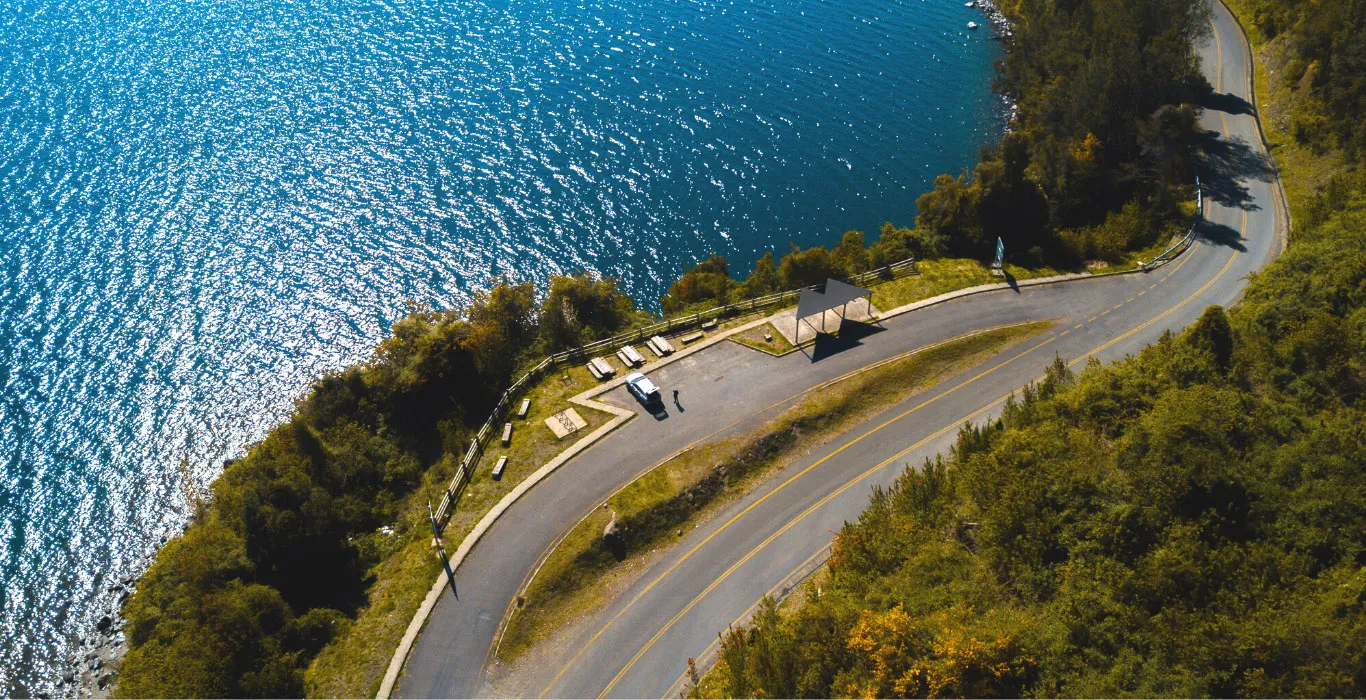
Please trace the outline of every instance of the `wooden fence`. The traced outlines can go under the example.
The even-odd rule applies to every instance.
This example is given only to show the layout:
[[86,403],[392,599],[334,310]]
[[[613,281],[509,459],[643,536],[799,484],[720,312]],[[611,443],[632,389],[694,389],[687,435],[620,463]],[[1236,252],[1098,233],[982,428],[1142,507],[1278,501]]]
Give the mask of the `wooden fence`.
[[[798,289],[760,297],[688,315],[670,318],[621,334],[558,353],[545,358],[517,380],[506,390],[468,447],[453,478],[447,488],[435,515],[438,526],[444,529],[464,488],[467,484],[499,422],[505,418],[517,398],[548,372],[597,356],[611,353],[624,344],[637,343],[656,335],[668,335],[698,327],[707,322],[795,304],[802,289]],[[866,285],[907,276],[916,272],[915,259],[912,258],[853,276],[847,280],[853,284]]]

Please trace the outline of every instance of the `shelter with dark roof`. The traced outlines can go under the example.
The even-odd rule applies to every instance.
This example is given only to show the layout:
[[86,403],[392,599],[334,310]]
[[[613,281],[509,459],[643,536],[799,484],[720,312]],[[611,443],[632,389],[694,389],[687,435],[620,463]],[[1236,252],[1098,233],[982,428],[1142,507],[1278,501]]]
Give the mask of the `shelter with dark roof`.
[[[818,333],[826,333],[825,324],[825,313],[836,309],[843,320],[847,303],[872,295],[871,290],[834,279],[827,279],[823,292],[812,290],[801,290],[795,315],[795,322],[798,326],[804,322]],[[821,315],[821,327],[817,328],[806,319],[817,315]],[[797,330],[794,326],[794,337]]]

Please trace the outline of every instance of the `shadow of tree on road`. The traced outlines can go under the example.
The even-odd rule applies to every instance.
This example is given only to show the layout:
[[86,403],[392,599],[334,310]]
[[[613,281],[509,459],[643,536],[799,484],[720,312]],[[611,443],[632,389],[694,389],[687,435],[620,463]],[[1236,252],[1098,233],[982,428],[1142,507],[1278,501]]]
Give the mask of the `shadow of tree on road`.
[[1240,252],[1246,252],[1247,248],[1243,245],[1241,233],[1228,225],[1211,222],[1203,219],[1197,223],[1195,235],[1196,239],[1216,246],[1228,247]]
[[1255,113],[1253,106],[1246,100],[1240,96],[1230,93],[1216,93],[1212,92],[1200,101],[1199,105],[1206,109],[1214,111],[1222,111],[1232,116],[1246,114],[1251,115]]
[[1245,181],[1271,182],[1275,174],[1268,159],[1239,137],[1226,138],[1214,131],[1205,131],[1198,138],[1197,144],[1203,166],[1201,170],[1204,195],[1223,205],[1253,211],[1261,208],[1255,204]]

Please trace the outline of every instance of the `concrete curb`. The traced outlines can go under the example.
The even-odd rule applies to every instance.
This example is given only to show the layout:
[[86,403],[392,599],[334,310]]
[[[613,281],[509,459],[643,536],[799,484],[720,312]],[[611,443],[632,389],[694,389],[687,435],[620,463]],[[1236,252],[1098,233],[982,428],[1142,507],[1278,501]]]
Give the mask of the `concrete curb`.
[[[601,438],[633,417],[635,413],[593,401],[585,401],[580,404],[615,414],[612,419],[572,445],[525,479],[491,508],[463,540],[450,560],[452,571],[456,570],[476,544],[500,516],[523,495],[548,475]],[[447,586],[444,571],[436,580],[411,621],[390,663],[376,697],[383,698],[389,697],[410,651],[441,595]]]
[[[635,415],[634,411],[618,408],[592,399],[624,384],[624,377],[619,377],[570,398],[570,402],[614,414],[614,418],[577,442],[520,483],[486,514],[461,544],[451,561],[452,569],[456,569],[486,531],[508,507],[546,476]],[[1018,281],[1013,285],[1003,282],[957,290],[892,309],[874,316],[875,320],[887,319],[961,298],[990,292],[1149,272],[1159,268],[1188,253],[1193,244],[1169,260],[1147,268],[1136,268],[1095,274],[1073,273]],[[443,574],[435,583],[415,615],[391,662],[376,698],[383,700],[389,697],[410,650],[446,585]],[[1289,231],[1293,222],[1273,154],[1259,114],[1253,116],[1266,154],[1277,174],[1273,187],[1274,196],[1279,200],[1278,215],[1283,225],[1278,227],[1282,252],[1287,246]],[[661,367],[729,339],[732,335],[771,321],[770,315],[715,335],[698,344],[646,365],[650,369]],[[1252,64],[1252,73],[1246,77],[1256,110],[1255,73],[1256,58],[1241,19],[1227,4],[1219,0],[1237,25]]]
[[[1092,280],[1131,274],[1149,272],[1158,269],[1171,261],[1165,261],[1145,269],[1137,268],[1092,274],[1088,273],[1071,273],[1017,281],[1014,285],[1004,282],[984,285],[956,290],[933,297],[901,306],[880,314],[876,319],[886,319],[960,298],[991,292],[1061,283],[1080,280]],[[1189,251],[1188,246],[1177,258]]]
[[1260,117],[1260,110],[1256,88],[1256,80],[1257,58],[1249,36],[1238,14],[1223,0],[1218,1],[1233,20],[1242,39],[1249,58],[1250,70],[1247,76],[1248,91],[1251,98],[1252,114],[1266,156],[1275,175],[1273,183],[1273,197],[1277,199],[1279,224],[1278,228],[1280,247],[1277,256],[1288,248],[1288,237],[1293,227],[1293,218],[1289,209],[1288,201],[1273,150]]
[[[521,482],[490,509],[463,540],[450,560],[452,571],[457,570],[468,554],[498,518],[522,496],[547,476],[618,427],[634,417],[637,413],[592,399],[625,384],[624,375],[594,387],[569,399],[570,403],[612,414],[613,418],[563,451]],[[412,619],[391,660],[376,696],[379,700],[384,700],[390,697],[415,642],[447,585],[443,571],[437,578]],[[650,369],[661,367],[727,340],[730,336],[768,321],[768,316],[722,332],[695,345],[646,365]]]
[[[626,381],[623,375],[569,398],[570,403],[612,413],[615,417],[565,450],[520,483],[491,509],[462,541],[451,561],[452,570],[456,570],[479,540],[500,516],[523,495],[552,472],[635,415],[632,411],[594,400],[594,398],[621,386]],[[409,625],[393,656],[376,696],[377,700],[388,700],[409,654],[436,603],[447,586],[443,572],[436,580]],[[771,321],[771,314],[716,334],[695,345],[645,365],[642,370],[662,367],[725,341],[734,335]],[[874,317],[878,320],[890,318],[955,299],[989,292],[1013,289],[1009,283],[1002,282],[954,291],[897,308]],[[1145,272],[1135,269],[1096,274],[1076,273],[1019,281],[1014,286],[1020,288]]]

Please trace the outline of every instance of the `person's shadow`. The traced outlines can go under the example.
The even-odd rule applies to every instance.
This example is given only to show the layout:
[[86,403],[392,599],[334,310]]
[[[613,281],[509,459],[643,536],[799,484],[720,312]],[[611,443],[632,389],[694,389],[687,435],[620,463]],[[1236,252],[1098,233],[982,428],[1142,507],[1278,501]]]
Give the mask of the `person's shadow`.
[[676,390],[673,395],[673,402],[675,406],[680,413],[685,412],[685,410],[681,403],[679,396],[679,394]]

